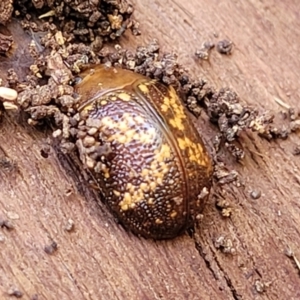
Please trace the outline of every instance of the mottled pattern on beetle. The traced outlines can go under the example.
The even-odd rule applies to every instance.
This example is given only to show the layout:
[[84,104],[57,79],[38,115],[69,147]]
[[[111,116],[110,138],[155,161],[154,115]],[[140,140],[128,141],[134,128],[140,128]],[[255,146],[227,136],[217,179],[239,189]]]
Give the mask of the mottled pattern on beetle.
[[167,130],[170,140],[177,146],[178,156],[182,159],[182,163],[184,167],[182,178],[187,184],[186,187],[186,200],[189,205],[188,210],[190,218],[194,219],[202,209],[204,203],[200,196],[202,191],[201,187],[210,189],[208,179],[212,172],[212,168],[210,159],[200,138],[194,127],[190,125],[191,120],[188,116],[175,91],[172,87],[168,87],[155,81],[150,81],[138,85],[138,90],[149,102],[153,108],[160,113],[160,117],[164,123],[168,124],[171,130]]
[[144,83],[137,86],[149,102],[154,104],[158,112],[161,112],[161,116],[170,127],[172,127],[174,132],[176,132],[175,136],[178,147],[183,151],[187,151],[187,157],[189,161],[193,161],[202,166],[206,166],[210,163],[209,158],[205,153],[204,147],[197,137],[195,132],[193,132],[189,123],[190,119],[187,116],[183,106],[175,91],[172,87],[167,87],[157,82],[150,81],[149,83]]
[[77,122],[73,131],[77,138],[76,142],[82,162],[90,169],[101,190],[104,200],[117,217],[127,228],[140,235],[157,239],[175,237],[197,218],[200,212],[211,185],[212,165],[208,154],[197,132],[173,88],[165,86],[156,81],[130,71],[116,68],[108,68],[96,65],[94,69],[87,70],[82,76],[83,80],[74,89],[81,97],[77,104],[79,113],[76,118]]
[[145,107],[139,96],[124,90],[111,92],[101,96],[101,98],[84,107],[80,114],[81,124],[87,134],[79,133],[77,143],[81,158],[85,165],[89,167],[100,187],[106,202],[111,209],[118,214],[122,221],[134,231],[151,236],[174,236],[174,230],[181,230],[185,226],[187,215],[187,207],[186,203],[187,187],[183,175],[182,163],[172,145],[162,130],[161,125],[157,121],[158,115]]

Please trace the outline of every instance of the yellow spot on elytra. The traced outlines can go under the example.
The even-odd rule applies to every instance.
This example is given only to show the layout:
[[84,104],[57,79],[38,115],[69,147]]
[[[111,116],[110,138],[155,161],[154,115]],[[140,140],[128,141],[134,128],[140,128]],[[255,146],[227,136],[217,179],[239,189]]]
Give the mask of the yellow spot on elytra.
[[[122,136],[119,136],[117,140],[118,140],[119,143],[124,144],[127,142],[126,136],[124,135],[120,135]],[[110,141],[111,141],[115,140],[115,136],[111,136],[109,140]]]
[[147,203],[150,205],[153,205],[154,203],[154,199],[152,198],[150,198]]
[[186,140],[182,138],[178,138],[177,140],[179,148],[182,150],[185,150],[186,146],[187,148]]
[[119,204],[122,205],[129,205],[131,202],[131,196],[129,192],[125,192],[124,194],[123,201]]
[[182,131],[184,130],[184,126],[182,122],[182,118],[176,117],[177,118],[169,119],[169,121],[170,125]]
[[149,169],[143,169],[141,173],[142,178],[143,177],[147,177],[149,173]]
[[144,118],[140,116],[136,116],[135,119],[138,125],[139,124],[143,124],[145,122]]
[[156,185],[157,187],[156,182],[151,182],[149,186],[151,187],[149,188],[153,191],[154,189],[155,191]]
[[105,172],[104,175],[105,178],[109,178],[110,176],[109,172]]
[[184,126],[183,120],[187,118],[186,117],[183,106],[174,89],[170,86],[168,90],[168,95],[163,98],[163,103],[162,103],[160,108],[162,112],[166,113],[170,110],[173,116],[174,117],[169,117],[168,121],[169,123],[172,127],[182,131],[185,127]]
[[118,191],[116,190],[113,190],[113,193],[116,194],[114,195],[118,197],[122,194]]
[[89,111],[93,109],[93,104],[88,104],[90,105],[85,106],[83,110],[83,111],[87,112],[85,111]]
[[118,93],[118,98],[124,101],[128,101],[131,100],[132,97],[130,95],[126,93],[120,93],[119,95]]
[[163,144],[161,148],[161,152],[160,157],[164,158],[162,159],[170,158],[171,156],[171,151],[170,147],[166,144]]
[[160,219],[158,217],[155,221],[155,223],[159,225],[163,223],[164,222]]
[[170,99],[168,97],[164,97],[163,101],[163,105],[165,105],[168,109],[170,105]]
[[145,121],[142,117],[128,114],[130,113],[124,113],[121,120],[114,120],[111,116],[106,116],[101,119],[101,130],[111,130],[113,131],[107,141],[116,141],[122,144],[129,143],[133,141],[133,140],[137,141],[142,144],[152,144],[156,136],[156,132],[155,128],[151,127],[143,130],[138,130]]
[[129,210],[127,209],[129,208],[127,204],[122,204],[122,201],[120,204],[122,212],[123,211]]
[[139,87],[139,88],[143,93],[148,94],[149,94],[149,90],[147,86],[145,84],[141,84],[137,86]]
[[161,111],[163,112],[167,112],[169,108],[166,104],[162,104],[161,107]]
[[[142,181],[139,185],[135,185],[131,182],[126,183],[126,190],[123,195],[123,198],[119,205],[123,211],[136,207],[132,204],[135,204],[145,200],[145,193],[154,192],[159,186],[163,186],[165,174],[169,173],[169,164],[166,162],[172,155],[170,146],[167,144],[162,144],[159,148],[155,150],[152,160],[147,167],[146,167],[140,171],[139,175]],[[154,204],[154,199],[147,199],[147,204]]]
[[156,181],[158,185],[161,185],[163,182],[163,178],[162,177],[158,177]]
[[122,132],[126,132],[124,131],[128,130],[128,125],[126,121],[124,120],[125,121],[120,121],[118,124],[118,129]]
[[100,104],[103,106],[107,104],[108,102],[105,100],[101,100]]
[[183,138],[178,138],[177,141],[179,148],[183,151],[185,151],[185,149],[188,153],[188,159],[197,163],[197,164],[206,166],[208,162],[207,161],[207,155],[204,155],[204,150],[201,144],[192,142],[189,138],[185,137]]
[[143,191],[147,191],[149,189],[148,185],[144,182],[143,181],[140,185],[140,189]]
[[105,164],[101,163],[100,168],[102,172],[104,177],[107,178],[111,177],[110,176],[109,169]]
[[177,216],[177,212],[176,211],[172,211],[170,215],[171,218],[175,218]]

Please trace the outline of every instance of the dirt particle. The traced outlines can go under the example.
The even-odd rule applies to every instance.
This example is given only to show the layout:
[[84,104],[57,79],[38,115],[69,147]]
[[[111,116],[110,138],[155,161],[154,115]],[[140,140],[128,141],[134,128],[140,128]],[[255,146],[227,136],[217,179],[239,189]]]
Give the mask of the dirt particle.
[[300,119],[293,121],[290,122],[290,128],[292,132],[296,132],[300,130]]
[[256,280],[254,284],[255,289],[258,293],[262,294],[262,293],[266,292],[267,288],[271,285],[272,282],[270,282],[264,283],[264,282],[260,280]]
[[45,246],[44,249],[45,252],[50,255],[57,251],[58,247],[57,243],[54,241],[52,241],[51,244]]
[[6,156],[2,156],[1,158],[0,156],[0,175],[1,173],[1,172],[6,173],[13,173],[18,171],[18,166],[17,162],[13,160]]
[[218,184],[223,185],[228,184],[237,180],[238,176],[238,175],[237,171],[233,170],[228,170],[225,165],[225,164],[221,162],[216,165],[215,164],[214,172],[214,176],[218,183]]
[[215,248],[220,250],[222,253],[227,254],[235,255],[236,254],[236,250],[233,245],[233,243],[231,239],[225,236],[222,235],[214,239],[214,244]]
[[42,149],[40,151],[41,156],[44,158],[48,158],[50,153],[51,153],[51,146],[48,144],[44,144],[42,147]]
[[63,141],[60,144],[60,149],[62,152],[62,153],[66,154],[70,154],[76,147],[77,146],[73,143],[71,142],[67,142]]
[[1,219],[0,217],[0,227],[3,228],[4,228],[10,231],[11,229],[12,231],[15,227],[14,224],[10,221],[6,219]]
[[243,149],[238,145],[234,143],[225,142],[224,147],[225,145],[225,147],[233,157],[235,157],[237,161],[238,161],[242,160],[245,156],[245,153]]
[[251,198],[255,200],[260,198],[261,196],[261,192],[262,191],[258,190],[255,189],[251,191],[250,194]]
[[200,59],[207,60],[208,60],[209,56],[210,50],[214,48],[215,44],[209,41],[206,41],[205,43],[204,41],[200,48],[195,51],[195,56]]
[[253,119],[249,125],[249,128],[258,133],[259,136],[268,140],[269,141],[279,138],[284,139],[288,138],[289,130],[287,127],[283,126],[280,128],[278,128],[273,124],[275,116],[272,112],[268,111],[264,111],[259,115],[258,115]]
[[290,107],[289,107],[288,111],[289,117],[291,121],[295,121],[298,117],[299,118],[300,115],[299,114],[300,112],[294,108]]
[[5,25],[11,18],[13,11],[13,0],[1,0],[0,5],[0,24],[4,24]]
[[230,41],[225,39],[223,40],[222,40],[218,42],[216,47],[217,51],[221,54],[225,54],[228,55],[232,53],[233,44],[232,41]]
[[298,145],[294,147],[293,153],[295,156],[300,155],[300,145]]
[[230,203],[225,199],[219,198],[216,202],[216,208],[221,211],[221,213],[222,217],[226,218],[230,217],[232,213],[232,209]]
[[62,135],[62,130],[60,129],[58,129],[56,130],[52,133],[52,135],[55,139],[56,138]]
[[[7,53],[11,50],[14,41],[12,36],[10,35],[5,35],[0,32],[0,55],[7,55]],[[1,7],[1,3],[0,5]]]
[[70,232],[74,230],[74,221],[72,219],[68,219],[67,224],[65,226],[65,230],[68,232]]
[[18,298],[22,298],[23,294],[17,287],[12,287],[7,291],[9,292],[7,292],[9,296],[12,296]]

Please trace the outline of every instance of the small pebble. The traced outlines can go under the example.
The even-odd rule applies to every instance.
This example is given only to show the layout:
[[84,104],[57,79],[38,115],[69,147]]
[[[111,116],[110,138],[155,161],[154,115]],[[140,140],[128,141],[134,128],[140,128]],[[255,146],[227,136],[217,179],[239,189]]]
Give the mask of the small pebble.
[[18,95],[17,91],[13,89],[5,87],[0,87],[0,97],[4,98],[4,99],[12,101],[17,99]]
[[86,147],[90,147],[94,145],[95,143],[95,138],[90,136],[86,136],[83,140],[83,145]]
[[18,110],[18,106],[8,101],[4,101],[6,102],[3,102],[3,106],[5,110]]
[[255,199],[259,199],[261,196],[261,191],[259,190],[252,190],[250,193],[251,198],[257,200]]
[[47,254],[51,255],[52,254],[57,250],[58,246],[56,242],[54,240],[50,245],[46,245],[44,248],[44,250]]
[[89,129],[88,132],[89,135],[95,135],[93,134],[97,133],[98,129],[94,127],[93,127]]
[[227,55],[231,54],[233,46],[233,43],[231,41],[225,40],[223,40],[218,42],[216,47],[218,52],[221,54],[225,54]]
[[11,296],[13,296],[17,298],[21,298],[23,295],[23,294],[19,289],[15,287],[11,287],[8,291],[8,295]]
[[53,138],[54,137],[55,138],[59,137],[62,133],[62,130],[60,129],[58,129],[56,130],[52,133]]
[[65,227],[65,230],[69,232],[73,230],[74,228],[74,221],[72,219],[68,219],[67,223]]
[[7,220],[8,219],[2,220],[0,218],[0,227],[2,228],[6,228],[8,230],[12,230],[14,229],[14,225],[11,221]]

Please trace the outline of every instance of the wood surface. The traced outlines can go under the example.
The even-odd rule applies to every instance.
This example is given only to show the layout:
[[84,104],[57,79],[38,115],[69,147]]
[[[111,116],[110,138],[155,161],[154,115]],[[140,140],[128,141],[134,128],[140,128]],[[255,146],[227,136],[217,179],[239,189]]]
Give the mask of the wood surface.
[[[51,130],[44,132],[30,126],[17,114],[4,114],[0,130],[0,218],[10,220],[15,229],[0,228],[0,299],[13,299],[13,289],[23,292],[22,299],[244,299],[300,299],[300,276],[297,261],[300,257],[300,157],[292,154],[294,145],[300,144],[299,133],[293,134],[286,140],[267,141],[250,132],[245,132],[240,139],[247,156],[240,165],[225,153],[224,158],[229,169],[238,170],[241,188],[231,184],[221,187],[214,187],[214,193],[223,192],[232,208],[232,217],[224,219],[216,209],[213,196],[206,207],[201,225],[193,238],[186,234],[170,241],[156,241],[141,239],[127,232],[116,222],[103,204],[99,202],[99,197],[86,182],[80,166],[67,157],[62,156],[51,142],[49,157],[44,159],[40,151],[48,146],[47,138],[51,136]],[[277,124],[284,122],[279,113],[284,109],[274,100],[278,98],[289,105],[299,108],[300,94],[299,84],[300,68],[300,34],[299,1],[250,0],[246,1],[218,0],[165,1],[135,0],[135,18],[141,23],[142,37],[135,38],[128,33],[121,39],[122,45],[133,48],[154,38],[158,39],[163,51],[176,51],[179,55],[179,62],[189,68],[194,76],[205,77],[215,87],[229,86],[237,92],[244,102],[259,108],[274,111],[277,115]],[[234,42],[234,52],[229,57],[212,50],[209,61],[194,60],[194,52],[205,40],[216,42],[226,37]],[[216,130],[203,115],[198,121],[199,129],[210,149]],[[216,241],[223,236],[232,241],[235,254],[226,254],[216,247]],[[26,48],[20,56],[14,57],[15,63],[26,68]],[[55,240],[59,248],[51,254],[46,253],[44,248]],[[9,60],[1,58],[0,63],[1,75],[5,74]],[[261,197],[255,201],[249,195],[253,189],[262,191]],[[16,36],[26,35],[11,23],[11,29]],[[69,231],[64,230],[70,218],[74,223],[74,229]],[[294,258],[286,255],[289,249],[293,251]]]

